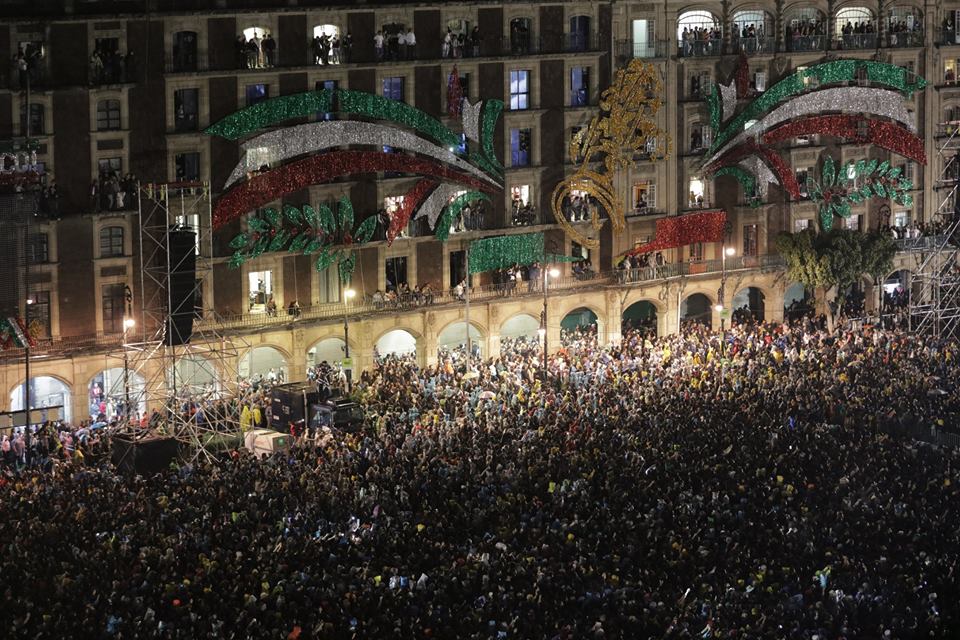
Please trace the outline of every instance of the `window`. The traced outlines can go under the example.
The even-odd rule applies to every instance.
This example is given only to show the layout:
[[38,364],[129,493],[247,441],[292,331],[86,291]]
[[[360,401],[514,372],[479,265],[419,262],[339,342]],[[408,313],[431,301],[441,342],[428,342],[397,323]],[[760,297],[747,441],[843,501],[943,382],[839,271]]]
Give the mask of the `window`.
[[704,243],[700,242],[690,244],[689,249],[689,257],[690,261],[702,261],[704,258]]
[[126,285],[122,283],[102,285],[101,290],[101,302],[103,326],[104,333],[119,333],[123,331],[123,321],[125,309],[125,293]]
[[30,103],[29,114],[30,112],[29,127],[29,135],[27,125],[27,111],[21,108],[20,113],[20,127],[22,136],[35,135],[44,135],[45,131],[45,111],[44,104]]
[[312,48],[314,64],[320,65],[335,64],[339,64],[342,58],[341,47],[341,36],[339,27],[331,24],[316,25],[313,29]]
[[387,258],[385,262],[386,291],[394,291],[402,284],[408,284],[407,275],[407,258],[404,256]]
[[466,252],[462,250],[458,251],[451,251],[449,254],[449,287],[453,288],[467,278],[467,271]]
[[29,236],[28,256],[31,264],[41,264],[49,262],[49,238],[47,233],[36,233]]
[[758,224],[743,225],[743,256],[758,256]]
[[894,214],[894,226],[899,227],[907,227],[910,223],[910,211],[899,211]]
[[846,166],[846,176],[847,180],[852,184],[849,185],[853,188],[858,188],[858,184],[856,166],[856,161],[850,161]]
[[119,257],[124,255],[124,227],[114,226],[102,228],[99,233],[100,253],[101,258]]
[[690,75],[690,92],[689,97],[699,99],[705,98],[710,92],[712,88],[712,75],[708,72],[701,72]]
[[511,188],[511,198],[515,205],[519,202],[520,206],[525,206],[530,203],[531,190],[530,185],[523,184],[525,185],[516,185]]
[[691,208],[700,208],[703,206],[705,199],[705,186],[704,182],[700,177],[689,179],[689,185],[688,206]]
[[691,128],[691,133],[690,152],[697,152],[708,148],[712,142],[712,129],[706,124],[694,123]]
[[646,213],[656,209],[656,184],[651,181],[642,181],[634,183],[633,188],[632,204],[636,213]]
[[49,291],[36,291],[31,293],[30,296],[33,300],[33,304],[29,308],[29,322],[28,326],[33,337],[50,337],[51,331],[50,315],[51,311]]
[[754,75],[754,88],[757,93],[763,93],[766,89],[766,84],[767,76],[766,72],[756,72]]
[[122,158],[118,157],[112,157],[110,158],[103,158],[98,160],[98,169],[101,176],[109,176],[115,173],[118,175],[122,175]]
[[177,72],[197,71],[197,33],[190,31],[184,31],[173,34],[173,70]]
[[589,248],[583,246],[579,243],[575,241],[571,241],[571,251],[570,256],[577,260],[585,260],[589,261],[591,257],[591,252]]
[[245,157],[245,165],[247,173],[254,173],[269,170],[272,163],[276,161],[276,156],[273,148],[267,147],[255,147],[247,149]]
[[809,228],[813,228],[813,223],[812,219],[796,219],[794,222],[794,232],[798,233]]
[[329,303],[335,303],[340,301],[340,286],[338,269],[330,268],[318,273],[319,281],[319,295],[318,302],[322,304]]
[[194,88],[176,90],[174,93],[174,123],[176,132],[189,132],[198,130],[198,89]]
[[589,85],[590,71],[589,67],[575,67],[571,69],[571,106],[577,107],[588,106],[590,102]]
[[252,106],[258,103],[269,99],[269,85],[261,83],[248,85],[245,88],[246,106]]
[[383,79],[382,85],[383,91],[383,97],[398,101],[404,101],[404,77],[388,77]]
[[200,152],[187,152],[181,153],[175,155],[176,182],[195,182],[200,180]]
[[511,166],[530,166],[531,129],[525,128],[523,129],[510,129],[511,158]]
[[809,169],[804,169],[796,171],[795,175],[799,188],[799,192],[801,197],[805,198],[809,197],[807,186],[807,180],[809,173]]
[[849,230],[858,231],[861,229],[861,215],[852,215],[845,219],[842,219],[845,228]]
[[262,313],[267,311],[268,303],[273,300],[272,277],[272,271],[267,270],[265,271],[257,271],[248,273],[248,300],[249,304],[248,309],[251,313]]
[[97,103],[97,131],[119,130],[121,127],[120,101],[115,99],[109,99],[107,100],[102,100]]
[[[323,80],[315,82],[315,91],[323,91],[325,90],[335,92],[337,91],[338,85],[337,81],[333,80]],[[319,122],[321,120],[330,121],[334,119],[334,114],[327,112],[318,112],[316,114],[316,118]],[[332,105],[332,111],[336,109],[335,105]],[[336,100],[335,93],[334,95],[334,100]]]
[[530,108],[529,99],[529,94],[530,90],[529,85],[530,71],[526,70],[518,70],[514,71],[510,71],[510,110],[521,110]]

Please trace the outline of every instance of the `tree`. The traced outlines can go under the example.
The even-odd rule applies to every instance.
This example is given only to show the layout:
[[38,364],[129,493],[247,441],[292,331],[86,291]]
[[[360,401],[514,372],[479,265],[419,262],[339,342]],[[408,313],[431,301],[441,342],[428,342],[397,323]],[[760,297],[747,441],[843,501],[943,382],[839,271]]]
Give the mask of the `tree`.
[[827,232],[817,233],[810,228],[798,233],[781,233],[776,240],[777,248],[787,265],[787,276],[810,289],[818,290],[817,298],[822,300],[830,290],[834,291],[835,306],[827,308],[829,324],[832,331],[836,316],[841,315],[847,289],[866,274],[876,279],[882,277],[891,270],[896,247],[891,238],[874,232],[864,233],[843,229],[833,229]]

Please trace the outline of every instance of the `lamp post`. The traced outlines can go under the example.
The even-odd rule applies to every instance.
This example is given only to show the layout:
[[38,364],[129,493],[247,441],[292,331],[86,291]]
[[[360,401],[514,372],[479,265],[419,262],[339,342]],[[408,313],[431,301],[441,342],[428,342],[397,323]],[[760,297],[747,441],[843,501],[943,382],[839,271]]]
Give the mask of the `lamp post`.
[[343,291],[344,313],[343,319],[344,337],[344,371],[347,382],[347,389],[348,393],[351,391],[352,383],[351,369],[347,367],[352,365],[350,362],[349,337],[348,319],[347,315],[348,309],[348,301],[355,297],[356,293],[353,289],[345,288]]
[[550,276],[554,278],[559,276],[559,270],[555,268],[543,269],[543,305],[541,313],[540,327],[538,333],[543,341],[543,358],[542,367],[543,385],[546,386],[547,379],[548,344],[547,335],[547,312],[548,284]]
[[723,246],[721,254],[721,284],[718,293],[718,302],[715,306],[715,310],[720,314],[722,339],[721,346],[721,352],[725,352],[725,318],[723,314],[725,310],[726,263],[727,256],[733,256],[735,252],[734,248],[729,246]]
[[135,325],[135,320],[131,317],[126,317],[123,321],[123,346],[124,368],[124,409],[125,421],[128,427],[130,423],[130,397],[129,374],[129,367],[127,343],[127,336],[128,330],[132,329]]

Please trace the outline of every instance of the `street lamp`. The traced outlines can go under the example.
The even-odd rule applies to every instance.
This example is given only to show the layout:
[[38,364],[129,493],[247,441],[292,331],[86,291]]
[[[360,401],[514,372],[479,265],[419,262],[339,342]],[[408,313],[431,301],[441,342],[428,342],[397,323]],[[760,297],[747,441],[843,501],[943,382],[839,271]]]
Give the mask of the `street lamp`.
[[726,277],[726,260],[728,256],[732,257],[735,253],[734,247],[728,246],[723,246],[721,254],[721,284],[718,293],[718,302],[715,308],[716,312],[720,314],[721,326],[721,353],[725,354],[725,321],[724,312]]
[[349,288],[343,289],[344,313],[343,321],[344,335],[344,371],[347,382],[347,388],[348,394],[351,390],[352,380],[350,365],[349,336],[348,321],[347,314],[349,301],[356,296],[356,291]]
[[543,303],[540,326],[538,333],[543,341],[543,361],[542,365],[543,385],[546,386],[547,380],[547,367],[548,353],[547,330],[547,313],[548,283],[550,277],[556,278],[561,274],[557,268],[543,269]]
[[130,397],[129,374],[129,367],[127,343],[127,332],[135,326],[135,320],[131,317],[126,317],[123,321],[123,346],[124,368],[124,389],[125,399],[124,404],[125,422],[129,427],[130,419]]

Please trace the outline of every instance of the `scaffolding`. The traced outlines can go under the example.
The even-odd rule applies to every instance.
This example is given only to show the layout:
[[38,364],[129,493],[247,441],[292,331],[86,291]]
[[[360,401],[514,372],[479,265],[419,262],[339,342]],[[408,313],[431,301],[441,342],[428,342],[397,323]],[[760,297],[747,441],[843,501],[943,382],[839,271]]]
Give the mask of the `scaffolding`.
[[937,234],[907,246],[906,250],[914,253],[916,267],[912,272],[909,294],[909,306],[910,328],[913,332],[946,339],[960,337],[960,274],[957,269],[959,248],[956,241],[960,217],[957,213],[958,209],[957,195],[960,184],[960,128],[957,123],[942,123],[939,127],[941,133],[938,151],[942,169],[935,181],[934,192],[939,202],[932,222],[940,225],[941,231]]
[[[204,305],[204,292],[211,292],[213,281],[213,246],[210,193],[208,183],[139,184],[138,210],[140,277],[140,336],[152,336],[142,342],[124,343],[125,369],[138,375],[144,384],[136,392],[145,396],[132,398],[130,404],[137,406],[144,401],[159,414],[156,429],[179,440],[194,459],[199,456],[211,457],[214,451],[242,434],[236,401],[240,396],[238,365],[240,356],[248,347],[240,338],[224,336],[217,328],[216,318],[205,317],[213,314],[212,305]],[[171,237],[186,231],[195,233],[194,255],[178,256],[171,246]],[[188,292],[174,293],[172,283],[181,282],[195,259],[195,274]],[[186,316],[192,320],[192,333],[180,336],[176,327]]]

